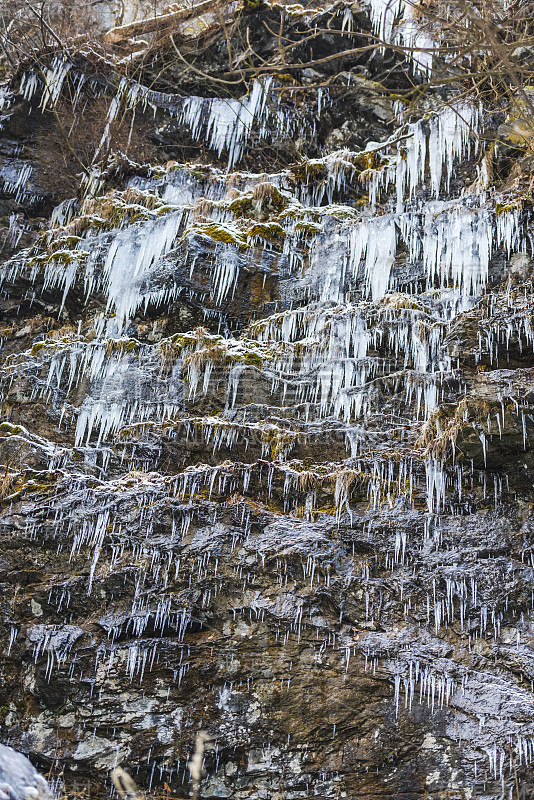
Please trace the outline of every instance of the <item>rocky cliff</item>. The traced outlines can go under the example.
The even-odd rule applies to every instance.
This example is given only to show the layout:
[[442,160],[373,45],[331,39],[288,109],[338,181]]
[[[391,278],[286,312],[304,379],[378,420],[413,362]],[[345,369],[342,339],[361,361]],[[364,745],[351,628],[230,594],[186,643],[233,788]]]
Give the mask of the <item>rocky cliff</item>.
[[[499,97],[480,97],[428,79],[433,67],[425,39],[410,59],[379,0],[369,7],[337,3],[325,10],[263,5],[171,25],[140,44],[139,30],[116,34],[111,45],[84,37],[22,61],[2,90],[0,463],[1,737],[59,780],[67,796],[103,797],[109,793],[109,769],[120,763],[151,796],[184,797],[191,791],[188,764],[199,729],[210,734],[201,798],[352,798],[356,800],[516,800],[533,796],[534,722],[534,370],[530,136],[519,137]],[[407,102],[413,87],[428,85],[421,101]],[[388,39],[381,47],[366,47],[373,36]]]

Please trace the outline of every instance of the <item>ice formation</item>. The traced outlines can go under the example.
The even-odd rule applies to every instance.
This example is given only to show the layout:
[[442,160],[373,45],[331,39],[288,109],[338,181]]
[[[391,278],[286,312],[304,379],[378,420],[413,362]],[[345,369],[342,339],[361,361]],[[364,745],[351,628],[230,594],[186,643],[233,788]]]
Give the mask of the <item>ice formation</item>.
[[[72,291],[89,303],[104,295],[102,309],[82,331],[43,338],[6,363],[0,392],[8,408],[12,392],[48,409],[65,442],[61,448],[14,425],[9,433],[60,477],[50,507],[61,532],[57,549],[70,548],[71,558],[90,552],[84,592],[94,598],[104,549],[135,565],[135,598],[122,617],[99,620],[108,640],[95,657],[106,680],[112,670],[123,670],[131,683],[143,683],[159,657],[158,645],[146,631],[173,630],[181,648],[194,621],[190,609],[167,590],[168,575],[184,573],[192,581],[206,580],[197,602],[206,610],[221,587],[216,564],[196,555],[193,538],[182,562],[174,548],[188,532],[202,500],[214,520],[195,521],[195,536],[217,537],[216,503],[241,516],[234,546],[248,548],[250,505],[272,502],[277,514],[269,534],[296,548],[315,535],[317,556],[307,555],[300,565],[309,593],[330,587],[330,565],[335,563],[337,581],[360,592],[367,626],[356,639],[341,625],[338,639],[318,621],[306,620],[303,605],[280,611],[279,640],[283,643],[312,627],[320,656],[328,647],[338,654],[348,675],[352,654],[363,653],[371,668],[391,677],[391,698],[397,716],[414,713],[421,703],[436,715],[451,707],[477,715],[474,685],[489,685],[489,677],[473,669],[461,671],[445,655],[428,664],[413,656],[404,640],[394,664],[374,622],[386,582],[400,620],[417,611],[419,628],[436,637],[448,627],[469,650],[480,633],[500,636],[506,599],[483,605],[474,567],[462,571],[448,561],[443,541],[450,511],[469,517],[464,486],[475,479],[475,466],[446,459],[435,442],[454,448],[453,424],[467,423],[467,385],[447,344],[457,320],[478,313],[481,333],[472,360],[500,364],[513,344],[524,351],[534,349],[530,299],[513,298],[514,318],[504,295],[494,302],[485,292],[493,257],[526,250],[530,244],[523,213],[486,192],[457,195],[456,165],[479,152],[480,106],[463,101],[432,110],[426,119],[401,123],[388,142],[370,145],[364,154],[372,163],[368,204],[332,205],[332,199],[356,178],[362,155],[342,150],[308,164],[310,176],[319,167],[324,180],[296,179],[289,169],[272,175],[175,169],[130,181],[129,189],[153,192],[154,207],[144,207],[137,222],[105,225],[90,213],[80,237],[71,235],[80,207],[72,200],[55,209],[46,253],[20,253],[2,268],[3,291],[22,275],[32,297],[60,288],[65,305]],[[111,102],[103,147],[121,103],[162,103],[200,141],[235,165],[245,151],[254,125],[263,134],[273,123],[269,78],[241,99],[157,97],[141,85],[125,81]],[[534,749],[528,722],[513,720],[514,703],[532,707],[526,691],[509,692],[498,683],[490,687],[511,723],[507,745],[490,728],[475,745],[494,778],[505,776],[508,750],[523,764],[532,764]],[[430,46],[402,0],[389,4],[374,0],[374,28],[386,42],[397,36],[416,50],[420,72],[431,70]],[[492,432],[501,435],[507,413],[522,425],[525,449],[529,420],[512,387],[501,390],[502,408],[473,423],[486,467]],[[63,639],[54,627],[34,626],[30,636],[36,662],[45,654],[47,679],[65,665],[79,632],[71,629]],[[361,526],[360,552],[350,558],[313,525],[323,515],[335,531]],[[259,295],[273,276],[284,286],[276,309],[269,294],[259,318],[240,325],[249,294]],[[172,334],[174,302],[182,297],[192,319],[202,312],[212,327]],[[47,72],[42,108],[54,103],[71,66],[58,59]],[[256,214],[268,189],[280,204],[276,220],[248,219],[237,213],[249,203]],[[418,597],[403,591],[420,560],[429,563],[425,589]],[[132,501],[143,535],[123,535],[121,504]],[[368,552],[374,553],[373,525],[382,527],[387,553],[375,548],[382,575],[371,579]],[[283,548],[269,563],[280,586],[289,581]],[[497,478],[479,490],[495,510],[503,489]],[[444,421],[438,412],[464,395],[464,414]],[[63,610],[71,603],[68,591],[56,586],[48,601]],[[412,514],[414,536],[392,524],[400,511]],[[38,78],[28,72],[20,90],[29,99],[37,89]],[[273,612],[275,600],[256,597],[256,617]],[[170,542],[151,538],[165,512]],[[145,469],[166,460],[179,466],[167,475]],[[164,332],[150,316],[155,310],[169,315]],[[226,713],[231,689],[220,690],[219,709]],[[520,645],[528,625],[518,619],[514,635]],[[186,658],[173,678],[178,685],[188,675]],[[40,537],[40,522],[29,521],[27,535]],[[310,443],[320,455],[314,464],[305,452]],[[11,627],[10,648],[15,648],[19,629]],[[238,574],[248,592],[254,578]],[[70,508],[53,505],[67,493]],[[197,447],[209,463],[196,461]],[[291,531],[276,531],[289,519]],[[14,219],[12,237],[21,235]]]
[[[110,129],[123,102],[132,109],[138,104],[163,107],[183,125],[189,128],[193,140],[202,141],[221,157],[224,153],[228,162],[228,169],[234,166],[241,157],[253,125],[257,125],[259,135],[263,137],[274,127],[285,130],[289,124],[280,108],[272,108],[267,102],[273,78],[269,76],[263,79],[254,81],[249,94],[238,99],[228,98],[209,98],[194,96],[185,97],[157,92],[134,81],[123,79],[111,101],[108,113],[108,120],[100,147],[101,151],[108,140]],[[54,91],[60,80],[54,71]],[[65,66],[60,74],[66,73]]]
[[418,14],[418,7],[419,3],[414,0],[370,0],[370,14],[374,31],[383,48],[388,44],[396,44],[406,48],[406,53],[412,62],[414,70],[426,76],[432,71],[433,53],[437,43],[428,28],[428,22],[424,26]]

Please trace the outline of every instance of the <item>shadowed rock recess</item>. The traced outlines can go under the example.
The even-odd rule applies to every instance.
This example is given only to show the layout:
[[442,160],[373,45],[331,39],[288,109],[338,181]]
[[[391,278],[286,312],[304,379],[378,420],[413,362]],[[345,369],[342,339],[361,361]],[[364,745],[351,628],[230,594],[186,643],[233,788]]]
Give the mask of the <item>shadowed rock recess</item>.
[[[0,147],[1,335],[0,512],[0,737],[60,781],[67,796],[109,797],[109,769],[121,764],[148,795],[183,798],[191,791],[188,766],[198,730],[210,734],[201,798],[408,800],[517,800],[534,796],[534,359],[530,143],[494,143],[506,119],[497,102],[460,95],[436,81],[419,108],[402,104],[401,93],[432,74],[427,51],[412,61],[390,46],[350,54],[378,31],[398,42],[382,0],[368,7],[340,3],[318,10],[270,5],[236,12],[231,26],[210,22],[204,33],[184,27],[154,43],[149,57],[136,59],[135,38],[106,49],[87,42],[49,47],[37,66],[28,60],[2,89]],[[84,135],[102,155],[83,174],[57,128],[60,111],[70,118],[72,147],[86,164]],[[220,84],[211,79],[246,61],[250,52],[278,68]],[[282,72],[276,53],[293,36],[292,60],[305,66]]]

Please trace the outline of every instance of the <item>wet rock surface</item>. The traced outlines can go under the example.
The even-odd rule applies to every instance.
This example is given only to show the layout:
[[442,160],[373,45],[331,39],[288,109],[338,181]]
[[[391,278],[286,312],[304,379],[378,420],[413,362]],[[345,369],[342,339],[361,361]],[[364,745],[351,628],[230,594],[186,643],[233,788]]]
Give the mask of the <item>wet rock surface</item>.
[[[167,41],[131,81],[120,82],[98,62],[99,80],[88,81],[87,108],[102,104],[111,125],[113,101],[139,102],[136,153],[149,152],[153,167],[118,155],[106,172],[92,173],[74,199],[69,180],[52,181],[36,155],[54,123],[45,105],[52,86],[61,91],[96,73],[94,52],[51,63],[47,84],[30,67],[11,83],[1,150],[6,153],[0,214],[1,280],[0,573],[0,715],[3,739],[61,778],[67,791],[107,796],[110,769],[121,763],[148,794],[182,797],[191,790],[187,765],[199,729],[212,736],[200,792],[203,798],[353,798],[463,800],[530,797],[534,792],[533,510],[534,374],[530,200],[522,185],[476,182],[487,110],[465,100],[431,104],[422,114],[403,118],[390,96],[406,84],[409,66],[392,50],[329,60],[315,69],[303,66],[291,92],[277,73],[207,96],[204,78],[174,61]],[[229,45],[236,59],[246,28],[260,62],[275,54],[281,17],[288,37],[301,36],[300,63],[349,49],[339,33],[348,30],[354,46],[373,29],[368,11],[338,4],[323,12],[264,6],[255,15],[239,11]],[[209,76],[228,67],[220,28],[198,37],[196,66]],[[314,28],[324,28],[312,55],[305,35]],[[32,167],[12,166],[15,152]],[[191,36],[182,32],[179,46],[192,46]]]

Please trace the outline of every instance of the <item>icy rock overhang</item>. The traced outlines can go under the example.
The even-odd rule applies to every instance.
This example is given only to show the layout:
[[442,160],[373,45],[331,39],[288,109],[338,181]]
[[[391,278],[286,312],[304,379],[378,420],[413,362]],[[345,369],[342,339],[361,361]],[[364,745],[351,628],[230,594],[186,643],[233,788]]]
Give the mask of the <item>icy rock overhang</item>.
[[[367,796],[398,794],[502,797],[532,786],[532,458],[534,435],[531,205],[527,184],[496,183],[491,145],[485,138],[488,105],[436,91],[420,109],[392,101],[373,69],[360,62],[325,87],[327,72],[299,70],[300,89],[274,75],[261,75],[231,97],[128,78],[94,86],[105,112],[94,148],[105,154],[125,106],[135,108],[137,121],[173,115],[176,133],[194,144],[192,160],[144,165],[122,157],[95,164],[79,197],[59,206],[41,236],[1,264],[2,326],[0,457],[0,534],[5,540],[0,567],[6,610],[0,628],[9,705],[0,709],[13,739],[48,760],[60,759],[80,781],[101,777],[118,761],[139,766],[138,783],[155,794],[164,782],[181,795],[199,719],[215,741],[202,793],[217,796]],[[78,62],[59,59],[22,83],[34,113],[45,115],[69,89],[87,85]],[[271,161],[255,137],[317,130],[325,141],[342,142],[344,118],[361,114],[362,144],[308,152],[305,143]],[[410,6],[373,5],[374,32],[396,45],[410,35]],[[354,33],[362,20],[339,4],[335,31]],[[421,81],[431,67],[413,63],[409,80]],[[289,9],[287,16],[307,26],[309,12]]]

